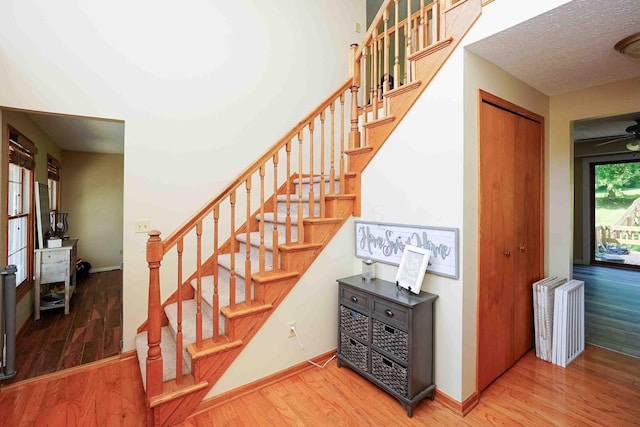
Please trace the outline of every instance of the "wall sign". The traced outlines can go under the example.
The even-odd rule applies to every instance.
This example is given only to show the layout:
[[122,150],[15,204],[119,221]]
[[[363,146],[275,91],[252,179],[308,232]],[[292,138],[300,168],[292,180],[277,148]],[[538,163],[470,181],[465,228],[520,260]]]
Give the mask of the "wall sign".
[[356,257],[373,260],[393,265],[399,265],[401,260],[405,245],[420,247],[431,251],[431,256],[426,270],[430,273],[457,279],[459,275],[458,258],[458,228],[434,227],[355,221],[355,251]]

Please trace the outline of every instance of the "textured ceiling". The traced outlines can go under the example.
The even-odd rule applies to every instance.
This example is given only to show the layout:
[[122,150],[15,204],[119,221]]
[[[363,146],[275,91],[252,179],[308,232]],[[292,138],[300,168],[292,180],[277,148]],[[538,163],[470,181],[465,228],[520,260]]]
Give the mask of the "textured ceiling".
[[575,0],[564,5],[468,46],[469,50],[493,63],[546,95],[552,96],[640,76],[640,63],[614,50],[613,46],[623,38],[640,30],[640,0]]

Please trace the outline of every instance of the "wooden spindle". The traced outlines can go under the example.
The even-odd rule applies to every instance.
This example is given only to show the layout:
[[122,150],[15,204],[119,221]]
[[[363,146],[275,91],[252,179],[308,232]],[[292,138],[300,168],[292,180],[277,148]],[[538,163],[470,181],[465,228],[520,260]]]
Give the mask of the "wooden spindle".
[[[383,16],[384,22],[384,33],[383,56],[383,63],[382,82],[382,91],[381,98],[390,90],[389,80],[389,54],[390,42],[388,26],[388,22],[389,18],[388,9],[385,9]],[[386,101],[385,104],[385,118],[389,112],[386,109]]]
[[440,32],[440,21],[439,17],[440,11],[440,5],[438,0],[435,0],[432,5],[432,24],[431,22],[432,28],[433,37],[431,43],[434,44],[436,43],[444,37]]
[[146,372],[147,396],[151,397],[163,393],[163,366],[162,355],[160,346],[161,340],[161,327],[162,313],[160,287],[160,276],[159,271],[163,255],[163,244],[160,238],[160,231],[154,230],[149,232],[149,238],[147,242],[146,252],[149,271],[148,308],[148,328],[147,332],[148,346],[148,350],[146,362]]
[[235,228],[235,215],[236,193],[235,187],[230,194],[230,276],[229,283],[230,307],[235,307],[236,303],[236,285],[235,262],[236,241]]
[[379,45],[377,33],[377,28],[374,32],[373,43],[373,55],[372,57],[374,65],[373,68],[372,80],[372,84],[375,86],[373,100],[373,120],[378,120],[378,104],[380,93],[379,75],[378,77],[380,67],[379,62]]
[[405,58],[406,62],[405,65],[405,69],[406,83],[410,83],[414,80],[411,71],[409,57],[413,53],[412,48],[412,34],[411,7],[411,0],[407,0],[407,17],[405,31],[406,46],[405,49]]
[[291,195],[291,141],[288,141],[286,145],[287,160],[286,171],[286,206],[285,229],[285,235],[286,244],[290,246],[292,239],[292,228],[290,211]]
[[399,15],[399,0],[394,0],[395,14],[395,27],[394,48],[395,52],[394,61],[394,84],[397,88],[399,86],[400,78],[400,52],[400,38]]
[[362,105],[364,108],[362,123],[367,123],[366,107],[370,104],[371,100],[371,91],[369,87],[369,83],[367,78],[369,74],[370,70],[368,63],[370,61],[368,53],[370,48],[366,43],[362,51],[361,66],[363,71],[362,76],[362,97],[363,95]]
[[[251,210],[250,206],[252,181],[251,176],[246,179],[245,185],[246,187],[246,225],[245,223],[246,230],[245,237],[246,235],[245,258],[245,303],[249,302],[251,298],[250,288],[251,286],[251,247],[250,242],[251,234],[251,228],[249,224],[251,216]],[[263,217],[260,221],[264,221]]]
[[219,296],[218,292],[219,274],[219,266],[218,261],[219,251],[218,247],[219,241],[218,242],[219,212],[219,205],[216,205],[213,210],[214,225],[213,236],[213,251],[214,249],[213,258],[214,284],[213,291],[213,314],[212,318],[213,328],[213,336],[214,340],[217,340],[219,336],[219,319],[218,315],[219,311]]
[[202,221],[198,221],[196,225],[197,251],[197,255],[196,264],[197,268],[196,277],[197,282],[196,305],[196,347],[201,349],[202,343],[202,246],[201,242],[202,230]]
[[303,243],[303,204],[302,183],[303,177],[302,173],[303,165],[303,131],[302,129],[298,132],[298,136],[299,150],[298,155],[299,159],[298,164],[298,210],[297,216],[298,222],[297,226],[298,231],[297,240],[299,243]]
[[349,144],[350,148],[356,148],[360,146],[360,134],[358,124],[359,118],[358,103],[357,101],[358,91],[360,84],[360,59],[356,57],[357,44],[351,44],[351,61],[353,68],[351,87],[352,98],[351,121],[351,128],[349,136]]
[[330,110],[330,119],[331,123],[330,125],[330,129],[331,134],[330,139],[331,146],[330,151],[330,168],[329,172],[330,180],[330,193],[335,195],[335,100],[333,100],[329,106]]
[[[265,171],[265,166],[264,164],[259,167],[260,183],[260,215],[262,219],[259,225],[260,240],[259,253],[259,271],[261,274],[265,272],[265,253],[264,226],[264,219],[265,209],[264,205],[265,193],[264,189]],[[250,283],[248,288],[249,292],[247,302],[250,298]]]
[[272,240],[273,240],[272,259],[272,270],[276,270],[278,267],[278,241],[279,237],[278,232],[278,213],[277,206],[278,184],[278,167],[279,155],[277,151],[273,156],[273,173],[274,177],[273,179],[274,215],[273,221],[274,225]]
[[[340,167],[340,193],[343,194],[345,193],[345,156],[344,152],[345,132],[344,107],[345,101],[345,93],[343,92],[340,96]],[[365,113],[366,115],[366,108]]]
[[[374,99],[375,101],[377,88],[375,80],[375,76],[376,62],[375,64],[376,55],[374,54],[376,47],[375,38],[372,37],[369,47],[370,53],[369,57],[370,63],[370,70],[369,74],[371,78],[370,101],[371,109],[373,113]],[[364,114],[367,114],[367,111],[365,109]],[[368,122],[368,116],[367,119]]]
[[419,33],[419,44],[418,49],[420,50],[426,47],[426,43],[425,39],[426,33],[425,8],[424,0],[420,0],[420,10]]
[[178,266],[177,267],[177,324],[176,339],[176,384],[182,384],[183,380],[182,362],[183,354],[183,339],[182,322],[183,318],[182,301],[183,265],[183,240],[181,237],[177,243]]
[[315,202],[314,187],[314,133],[315,119],[312,119],[309,124],[309,162],[310,166],[309,171],[309,187],[308,200],[309,212],[308,217],[313,219],[314,215],[314,206]]
[[325,110],[322,110],[320,114],[321,131],[320,144],[320,193],[319,197],[320,209],[320,217],[323,218],[325,217],[325,203],[324,198],[326,189],[325,188],[325,175],[324,171],[325,167]]

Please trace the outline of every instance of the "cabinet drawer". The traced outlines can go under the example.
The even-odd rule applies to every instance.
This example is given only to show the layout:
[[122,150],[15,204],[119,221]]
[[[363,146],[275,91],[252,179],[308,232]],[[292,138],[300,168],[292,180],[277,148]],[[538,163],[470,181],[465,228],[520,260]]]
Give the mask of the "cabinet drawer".
[[358,292],[348,287],[341,287],[341,299],[346,302],[353,306],[358,306],[362,308],[362,310],[367,311],[369,310],[369,297],[367,294]]
[[42,264],[49,264],[56,263],[69,264],[69,251],[64,251],[58,250],[56,251],[47,251],[42,254]]
[[360,369],[365,372],[369,372],[368,365],[368,358],[367,356],[368,350],[367,346],[341,332],[340,335],[340,354],[351,363]]
[[408,393],[408,369],[392,360],[385,357],[375,351],[372,351],[371,358],[371,372],[374,377],[400,395],[406,397]]
[[376,319],[373,319],[373,324],[372,343],[376,346],[386,351],[406,363],[408,359],[408,333],[399,329],[383,323]]
[[57,263],[41,264],[41,270],[40,277],[41,283],[61,282],[66,280],[69,273],[69,266],[68,262],[64,263]]
[[354,336],[366,342],[369,342],[369,317],[363,314],[342,305],[340,307],[340,328]]
[[373,312],[388,323],[393,323],[402,326],[406,326],[408,323],[409,312],[406,307],[389,302],[388,301],[375,299],[373,302]]

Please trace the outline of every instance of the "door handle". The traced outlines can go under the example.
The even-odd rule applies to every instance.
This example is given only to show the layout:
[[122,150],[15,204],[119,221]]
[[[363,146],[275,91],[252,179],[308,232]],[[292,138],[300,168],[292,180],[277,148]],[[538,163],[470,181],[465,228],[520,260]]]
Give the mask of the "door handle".
[[523,244],[521,244],[519,248],[521,252],[525,252],[526,250],[525,245]]
[[512,254],[511,253],[510,251],[504,251],[504,255],[508,257]]

